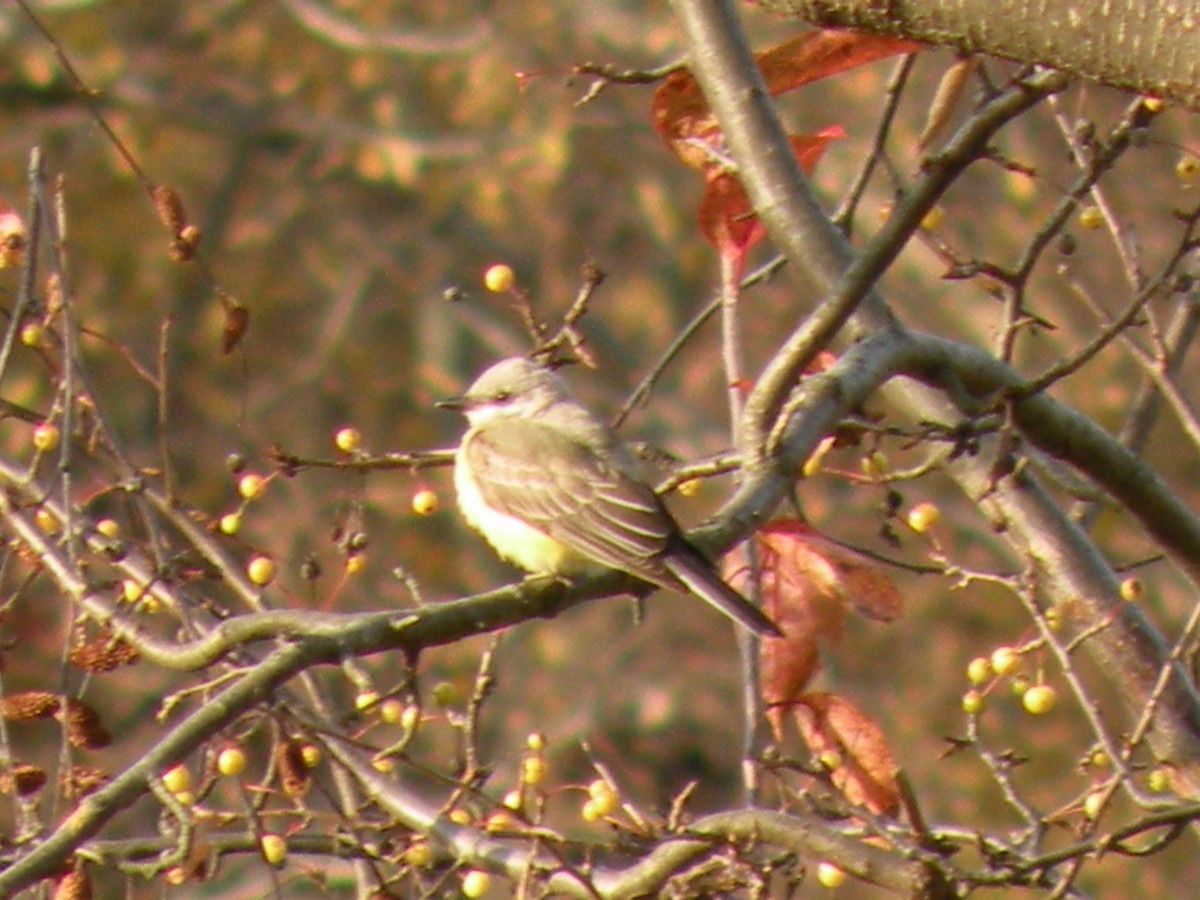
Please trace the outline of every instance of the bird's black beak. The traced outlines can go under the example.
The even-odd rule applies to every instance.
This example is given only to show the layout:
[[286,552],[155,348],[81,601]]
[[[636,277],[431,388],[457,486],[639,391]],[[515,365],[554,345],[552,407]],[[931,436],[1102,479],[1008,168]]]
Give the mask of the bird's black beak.
[[470,405],[468,399],[464,396],[458,396],[436,401],[434,404],[435,408],[459,411],[465,409]]

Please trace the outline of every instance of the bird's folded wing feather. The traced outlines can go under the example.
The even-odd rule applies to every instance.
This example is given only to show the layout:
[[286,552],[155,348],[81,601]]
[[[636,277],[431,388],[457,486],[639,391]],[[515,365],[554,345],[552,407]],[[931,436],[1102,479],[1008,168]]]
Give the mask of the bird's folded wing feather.
[[494,422],[476,432],[465,449],[482,497],[489,506],[522,520],[601,563],[659,582],[665,573],[655,557],[663,552],[677,527],[651,489],[610,460],[559,429],[528,420]]

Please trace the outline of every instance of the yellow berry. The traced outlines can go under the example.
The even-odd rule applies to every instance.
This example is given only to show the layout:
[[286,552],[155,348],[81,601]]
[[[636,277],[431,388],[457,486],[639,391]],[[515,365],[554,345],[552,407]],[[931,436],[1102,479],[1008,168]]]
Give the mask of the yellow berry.
[[412,508],[415,513],[419,515],[428,515],[434,512],[438,507],[438,498],[436,492],[427,488],[416,491],[412,498]]
[[617,808],[619,801],[619,794],[605,779],[596,779],[588,787],[589,800],[594,804],[597,815],[601,817],[609,815]]
[[924,502],[916,505],[907,513],[906,522],[911,530],[919,534],[925,534],[940,518],[940,511],[936,504],[929,502]]
[[138,608],[141,612],[152,615],[157,614],[161,609],[161,603],[159,599],[152,594],[145,594],[138,603]]
[[1024,694],[1022,698],[1022,704],[1026,711],[1034,715],[1041,715],[1049,712],[1055,706],[1057,697],[1056,692],[1053,687],[1045,684],[1038,684],[1030,687]]
[[274,579],[276,572],[275,565],[269,557],[260,555],[252,558],[247,565],[247,576],[252,583],[261,586],[267,585]]
[[486,894],[490,886],[490,874],[481,870],[469,870],[462,876],[461,891],[466,898],[480,898]]
[[580,812],[581,817],[587,822],[595,822],[601,819],[602,815],[595,800],[589,798],[582,806]]
[[925,230],[931,230],[935,229],[941,224],[944,219],[944,210],[940,207],[934,206],[927,211],[921,220],[920,227]]
[[699,479],[691,478],[679,483],[676,489],[680,496],[687,497],[691,497],[696,495],[701,487],[701,483]]
[[963,711],[970,715],[976,715],[983,711],[985,703],[985,697],[981,692],[974,690],[968,690],[962,697],[961,704]]
[[1029,689],[1031,684],[1030,679],[1026,675],[1018,673],[1011,678],[1011,688],[1012,692],[1015,696],[1022,697]]
[[511,810],[521,810],[523,803],[522,793],[518,790],[512,790],[506,793],[502,801],[503,806]]
[[388,774],[394,771],[395,765],[394,760],[389,757],[377,757],[371,760],[372,767],[377,771],[384,774]]
[[173,767],[163,774],[162,779],[162,783],[167,790],[173,794],[178,794],[189,789],[192,783],[190,772],[182,763]]
[[443,707],[447,707],[455,704],[459,696],[459,692],[453,683],[448,681],[441,681],[435,685],[432,691],[432,697],[437,705]]
[[410,865],[416,867],[427,867],[433,862],[433,853],[428,841],[422,840],[418,840],[411,843],[404,853],[404,861]]
[[1013,647],[1001,646],[994,650],[990,658],[991,667],[997,675],[1006,675],[1016,669],[1020,661],[1020,655]]
[[839,768],[843,763],[842,756],[838,751],[831,749],[826,749],[818,755],[817,760],[823,768],[829,771],[833,771]]
[[39,508],[35,514],[35,523],[40,530],[45,534],[50,535],[56,534],[59,530],[60,526],[56,517],[48,510],[44,508]]
[[265,861],[270,865],[278,867],[285,861],[287,853],[287,844],[283,837],[273,834],[264,834],[260,839],[260,850]]
[[1064,620],[1063,610],[1056,606],[1050,608],[1045,611],[1044,616],[1046,627],[1051,631],[1056,632],[1061,630]]
[[96,522],[95,528],[98,533],[107,538],[114,539],[118,537],[120,533],[120,526],[114,519],[108,518],[103,518]]
[[45,336],[44,328],[40,322],[30,322],[23,326],[20,333],[20,339],[23,345],[33,348],[37,348],[43,345]]
[[505,810],[492,813],[487,819],[484,824],[485,830],[492,832],[512,831],[519,827],[519,821],[514,817],[510,811]]
[[835,865],[827,861],[823,861],[818,864],[816,875],[818,883],[827,888],[833,889],[842,885],[846,881],[846,876],[845,872]]
[[248,500],[252,500],[262,495],[265,485],[265,479],[260,475],[253,473],[249,473],[242,476],[238,482],[238,493],[244,498]]
[[1088,757],[1088,763],[1093,766],[1103,768],[1108,767],[1110,763],[1110,759],[1107,752],[1102,749],[1097,749]]
[[1161,98],[1150,96],[1144,96],[1141,101],[1143,107],[1149,112],[1156,113],[1162,110],[1164,106],[1164,102]]
[[41,452],[47,452],[56,448],[60,440],[60,429],[51,422],[44,422],[34,429],[32,440],[35,448]]
[[985,682],[991,677],[992,671],[991,661],[986,657],[976,657],[969,662],[967,669],[967,676],[969,681],[974,684],[979,684]]
[[320,763],[322,756],[320,748],[311,743],[305,743],[300,750],[300,756],[302,761],[307,768],[312,769],[316,768]]
[[348,575],[355,575],[362,571],[365,567],[366,562],[365,557],[362,553],[354,553],[346,557],[345,564],[345,570]]
[[1142,596],[1144,590],[1142,583],[1138,578],[1130,576],[1122,580],[1120,584],[1119,591],[1120,595],[1123,600],[1132,602],[1138,599]]
[[545,735],[539,732],[531,732],[526,739],[526,746],[530,751],[539,752],[546,747],[546,739]]
[[494,264],[485,271],[483,278],[486,289],[494,293],[502,293],[511,289],[515,282],[515,272],[511,267],[505,264]]
[[364,711],[376,705],[380,699],[378,692],[371,690],[365,690],[360,692],[355,696],[354,703],[355,707],[359,712]]
[[545,778],[546,768],[546,764],[544,759],[540,757],[527,757],[522,760],[521,769],[521,780],[524,784],[532,786],[539,784]]
[[405,706],[402,702],[395,698],[390,698],[381,703],[379,709],[379,717],[381,721],[387,724],[396,724],[401,721],[405,710]]
[[166,883],[172,886],[179,886],[185,883],[188,879],[188,871],[184,867],[176,866],[166,871],[164,875],[164,879]]
[[186,807],[192,807],[195,803],[195,796],[192,791],[188,790],[177,792],[171,794],[177,802]]
[[467,810],[460,808],[455,808],[449,812],[448,817],[453,823],[461,825],[468,825],[471,821],[471,816]]
[[1083,810],[1085,815],[1090,819],[1097,819],[1102,810],[1104,801],[1104,791],[1093,791],[1086,796],[1083,803]]
[[345,427],[338,430],[335,435],[334,440],[335,446],[343,452],[350,453],[358,450],[361,445],[361,433],[356,429],[352,427]]
[[145,588],[132,579],[125,579],[122,583],[122,599],[129,603],[134,603],[141,599],[145,592]]
[[217,771],[224,776],[237,776],[245,770],[247,763],[246,755],[242,748],[235,746],[229,746],[220,751],[217,760]]
[[222,516],[219,522],[219,530],[224,534],[231,536],[237,534],[241,526],[241,517],[240,513],[229,513]]
[[1149,773],[1147,783],[1150,790],[1154,792],[1166,792],[1170,787],[1170,775],[1166,767],[1158,766]]
[[1179,158],[1175,166],[1175,172],[1180,181],[1190,184],[1200,178],[1200,160],[1190,155],[1186,155]]
[[1093,230],[1102,226],[1104,219],[1102,212],[1097,206],[1090,205],[1080,210],[1078,217],[1078,221],[1080,226],[1086,229]]

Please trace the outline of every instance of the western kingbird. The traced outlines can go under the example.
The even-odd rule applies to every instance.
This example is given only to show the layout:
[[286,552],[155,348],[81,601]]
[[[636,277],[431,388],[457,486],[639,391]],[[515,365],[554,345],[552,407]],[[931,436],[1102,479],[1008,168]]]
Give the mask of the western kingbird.
[[637,474],[635,462],[615,433],[578,402],[558,374],[525,358],[515,357],[498,362],[481,374],[463,396],[437,404],[464,412],[470,426],[456,452],[454,478],[461,514],[502,556],[533,574],[581,575],[608,567],[624,571],[656,586],[697,595],[737,622],[759,635],[782,636],[777,625],[721,579],[710,561],[688,541],[658,496]]

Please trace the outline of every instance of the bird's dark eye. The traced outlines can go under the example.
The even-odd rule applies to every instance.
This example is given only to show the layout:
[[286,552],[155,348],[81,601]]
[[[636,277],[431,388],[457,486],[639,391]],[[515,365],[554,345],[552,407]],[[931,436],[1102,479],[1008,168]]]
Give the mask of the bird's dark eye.
[[505,390],[496,392],[493,396],[493,401],[497,403],[505,403],[512,399],[512,392]]

